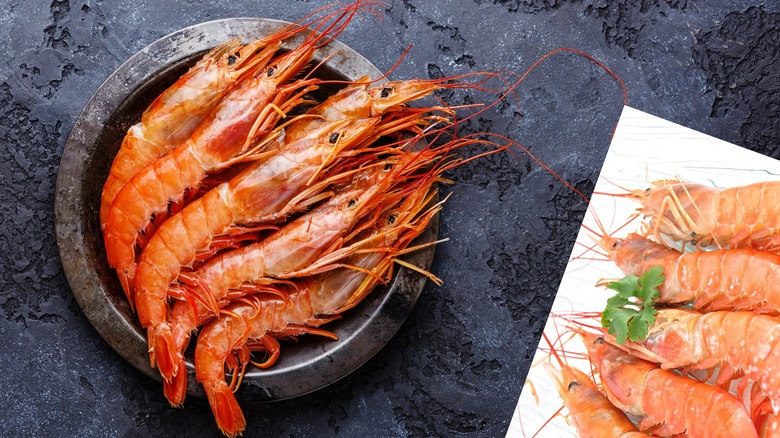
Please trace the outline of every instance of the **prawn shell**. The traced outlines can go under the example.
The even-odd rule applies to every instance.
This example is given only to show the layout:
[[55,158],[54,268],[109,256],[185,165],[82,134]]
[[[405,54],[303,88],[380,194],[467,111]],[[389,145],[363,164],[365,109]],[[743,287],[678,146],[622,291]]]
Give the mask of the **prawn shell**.
[[610,401],[621,409],[643,418],[643,424],[647,427],[660,427],[664,434],[677,434],[685,432],[689,437],[745,437],[758,436],[750,417],[741,402],[724,390],[662,369],[655,365],[632,356],[605,342],[598,343],[596,336],[585,336],[585,342],[591,360],[597,368],[606,393]]
[[770,398],[774,407],[780,408],[780,356],[780,322],[777,318],[745,311],[718,311],[704,314],[684,309],[659,309],[657,315],[655,324],[649,329],[648,338],[638,344],[656,355],[653,359],[660,363],[663,368],[710,368],[720,363],[729,365],[743,372],[745,377],[758,383],[765,394]]
[[626,275],[640,275],[655,266],[662,266],[665,278],[663,285],[659,288],[660,294],[656,301],[667,303],[680,303],[692,301],[697,310],[709,311],[723,309],[748,310],[775,315],[780,314],[780,255],[771,252],[746,248],[688,252],[682,253],[635,234],[631,234],[616,245],[610,251],[610,257]]
[[560,369],[556,369],[551,363],[544,363],[545,369],[551,377],[569,413],[568,418],[576,430],[579,437],[613,437],[632,438],[646,437],[647,435],[639,432],[623,411],[614,406],[598,389],[595,383],[584,373],[578,369],[561,364]]
[[749,247],[775,250],[780,242],[780,190],[780,181],[768,181],[721,189],[694,183],[688,183],[677,181],[658,181],[650,189],[634,191],[631,195],[642,203],[640,213],[650,217],[650,228],[675,240],[698,245],[714,245],[741,248]]
[[[153,43],[131,57],[111,75],[88,102],[77,120],[63,151],[57,181],[55,204],[57,242],[65,274],[80,307],[97,331],[116,352],[141,372],[160,381],[159,371],[149,368],[146,335],[136,321],[116,279],[106,262],[98,216],[101,190],[114,156],[127,130],[154,99],[211,48],[236,35],[249,42],[277,30],[290,23],[260,18],[232,18],[199,24],[176,32]],[[337,345],[324,342],[324,351],[307,351],[291,344],[275,368],[264,373],[262,384],[257,372],[249,372],[237,397],[241,400],[278,400],[299,396],[320,388],[346,375],[371,357],[398,329],[419,295],[426,279],[405,270],[399,270],[389,292],[376,294],[357,309],[364,317],[335,322],[333,328],[354,334],[352,339],[346,339]],[[317,52],[317,61],[337,52],[320,70],[323,78],[357,80],[363,76],[379,77],[383,74],[361,55],[338,41]],[[408,256],[407,261],[419,266],[430,267],[434,251],[432,247]],[[187,366],[190,375],[188,391],[191,395],[205,396],[194,377],[191,361]],[[421,239],[434,240],[438,232],[437,217]],[[299,39],[294,39],[283,47],[290,49]],[[337,366],[324,358],[331,354]]]

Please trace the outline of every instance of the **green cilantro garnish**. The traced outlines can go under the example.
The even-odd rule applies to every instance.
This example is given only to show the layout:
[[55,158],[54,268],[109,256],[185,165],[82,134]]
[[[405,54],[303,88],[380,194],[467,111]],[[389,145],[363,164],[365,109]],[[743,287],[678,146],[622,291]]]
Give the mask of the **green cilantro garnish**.
[[648,327],[654,324],[656,311],[652,301],[659,296],[658,287],[663,284],[664,278],[662,266],[655,266],[642,274],[641,278],[630,274],[619,281],[609,283],[607,288],[619,292],[607,300],[607,307],[603,310],[601,323],[603,327],[608,328],[609,333],[616,336],[617,344],[623,344],[626,338],[634,342],[644,340],[648,334]]

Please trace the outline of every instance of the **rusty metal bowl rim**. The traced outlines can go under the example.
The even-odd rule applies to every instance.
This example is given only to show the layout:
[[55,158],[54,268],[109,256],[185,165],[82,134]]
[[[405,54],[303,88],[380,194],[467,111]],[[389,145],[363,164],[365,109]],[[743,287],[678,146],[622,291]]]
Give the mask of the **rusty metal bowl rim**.
[[[233,37],[240,37],[245,41],[256,39],[289,23],[265,18],[230,18],[197,24],[164,36],[133,55],[110,75],[89,100],[76,122],[63,151],[58,174],[55,195],[55,228],[59,253],[67,280],[82,311],[104,340],[124,359],[144,374],[159,381],[159,373],[149,366],[146,339],[121,292],[116,290],[118,284],[107,264],[97,221],[99,200],[84,195],[101,189],[118,144],[99,144],[108,130],[115,129],[128,100],[138,99],[138,90],[151,81],[156,81],[185,62],[191,62],[211,48]],[[399,269],[391,284],[371,295],[332,329],[340,338],[338,342],[307,340],[295,348],[284,344],[279,363],[267,370],[253,370],[248,372],[237,395],[238,400],[267,401],[283,400],[303,395],[331,384],[358,368],[380,350],[399,329],[419,297],[426,278],[408,269]],[[382,73],[365,58],[344,44],[335,40],[316,55],[319,60],[333,54],[324,65],[350,81],[365,75],[378,78]],[[432,265],[434,249],[430,248],[410,255],[407,261],[427,269]],[[188,394],[203,397],[203,392],[195,378],[192,362],[188,361]],[[438,216],[420,238],[433,240],[438,232]],[[113,154],[105,151],[114,147]]]

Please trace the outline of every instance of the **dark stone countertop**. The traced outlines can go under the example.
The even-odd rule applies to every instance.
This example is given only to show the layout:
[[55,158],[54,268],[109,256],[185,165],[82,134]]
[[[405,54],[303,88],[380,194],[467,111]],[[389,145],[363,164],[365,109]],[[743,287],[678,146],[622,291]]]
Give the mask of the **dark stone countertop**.
[[[0,436],[218,436],[207,402],[190,397],[183,409],[170,409],[158,384],[124,362],[99,336],[81,312],[62,272],[54,232],[54,188],[62,149],[81,109],[106,77],[133,53],[168,33],[196,23],[227,17],[258,16],[293,21],[321,5],[323,1],[191,1],[3,1],[0,21],[0,135],[2,139],[0,257],[2,289],[0,293],[0,409]],[[406,323],[388,345],[359,370],[326,389],[287,402],[242,404],[249,423],[245,436],[504,436],[550,306],[587,204],[523,154],[486,157],[450,173],[457,182],[441,216],[441,236],[451,239],[438,247],[432,271],[445,282],[440,288],[429,284]],[[499,69],[521,73],[543,55],[559,47],[572,47],[596,57],[625,81],[630,106],[771,156],[780,155],[780,2],[597,1],[405,0],[389,2],[380,20],[370,17],[355,21],[340,38],[383,70],[391,68],[406,47],[413,45],[392,78],[433,77]],[[510,135],[585,194],[592,190],[622,106],[622,92],[616,81],[593,63],[572,53],[560,53],[542,63],[518,88],[516,96],[466,127]],[[452,93],[449,104],[469,103],[464,94]]]

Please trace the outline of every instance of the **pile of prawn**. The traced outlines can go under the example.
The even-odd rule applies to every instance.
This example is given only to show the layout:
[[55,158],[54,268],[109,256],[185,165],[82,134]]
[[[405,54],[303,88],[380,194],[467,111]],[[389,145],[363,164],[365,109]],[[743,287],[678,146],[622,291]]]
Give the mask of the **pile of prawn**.
[[[596,216],[598,230],[585,229],[596,237],[598,252],[627,275],[640,277],[652,267],[661,266],[665,277],[654,302],[658,308],[645,340],[620,342],[599,324],[601,312],[552,316],[567,326],[563,331],[581,339],[587,351],[590,376],[568,365],[572,356],[563,348],[565,333],[557,342],[546,338],[548,359],[544,364],[568,410],[569,422],[581,436],[672,436],[780,436],[780,253],[780,217],[779,213],[780,181],[763,181],[741,186],[721,188],[678,180],[662,180],[646,188],[613,195],[638,202],[636,213],[629,221],[644,219],[637,230],[620,239],[607,233]],[[605,285],[609,281],[601,280],[596,285]]]
[[[316,78],[315,51],[333,40],[357,13],[374,10],[370,0],[351,4],[329,6],[260,40],[244,43],[231,40],[213,49],[153,102],[136,125],[130,128],[113,163],[101,197],[100,221],[109,265],[116,271],[125,295],[147,333],[150,366],[160,371],[165,395],[173,406],[181,406],[186,396],[187,374],[185,354],[194,332],[198,332],[193,358],[197,380],[202,384],[220,431],[231,437],[241,434],[247,424],[234,395],[248,367],[270,368],[282,353],[279,341],[307,334],[336,340],[337,335],[321,327],[357,305],[377,286],[389,282],[398,263],[438,281],[433,275],[398,258],[438,242],[414,242],[441,208],[436,189],[445,171],[477,157],[506,149],[505,139],[483,135],[458,135],[455,110],[444,105],[418,108],[406,104],[444,88],[480,88],[485,81],[467,82],[468,77],[378,83],[368,77],[347,85],[321,102],[311,103],[311,92],[325,83]],[[489,151],[466,158],[458,156],[459,149],[475,144]],[[291,51],[279,51],[281,43],[299,35],[304,40]]]

